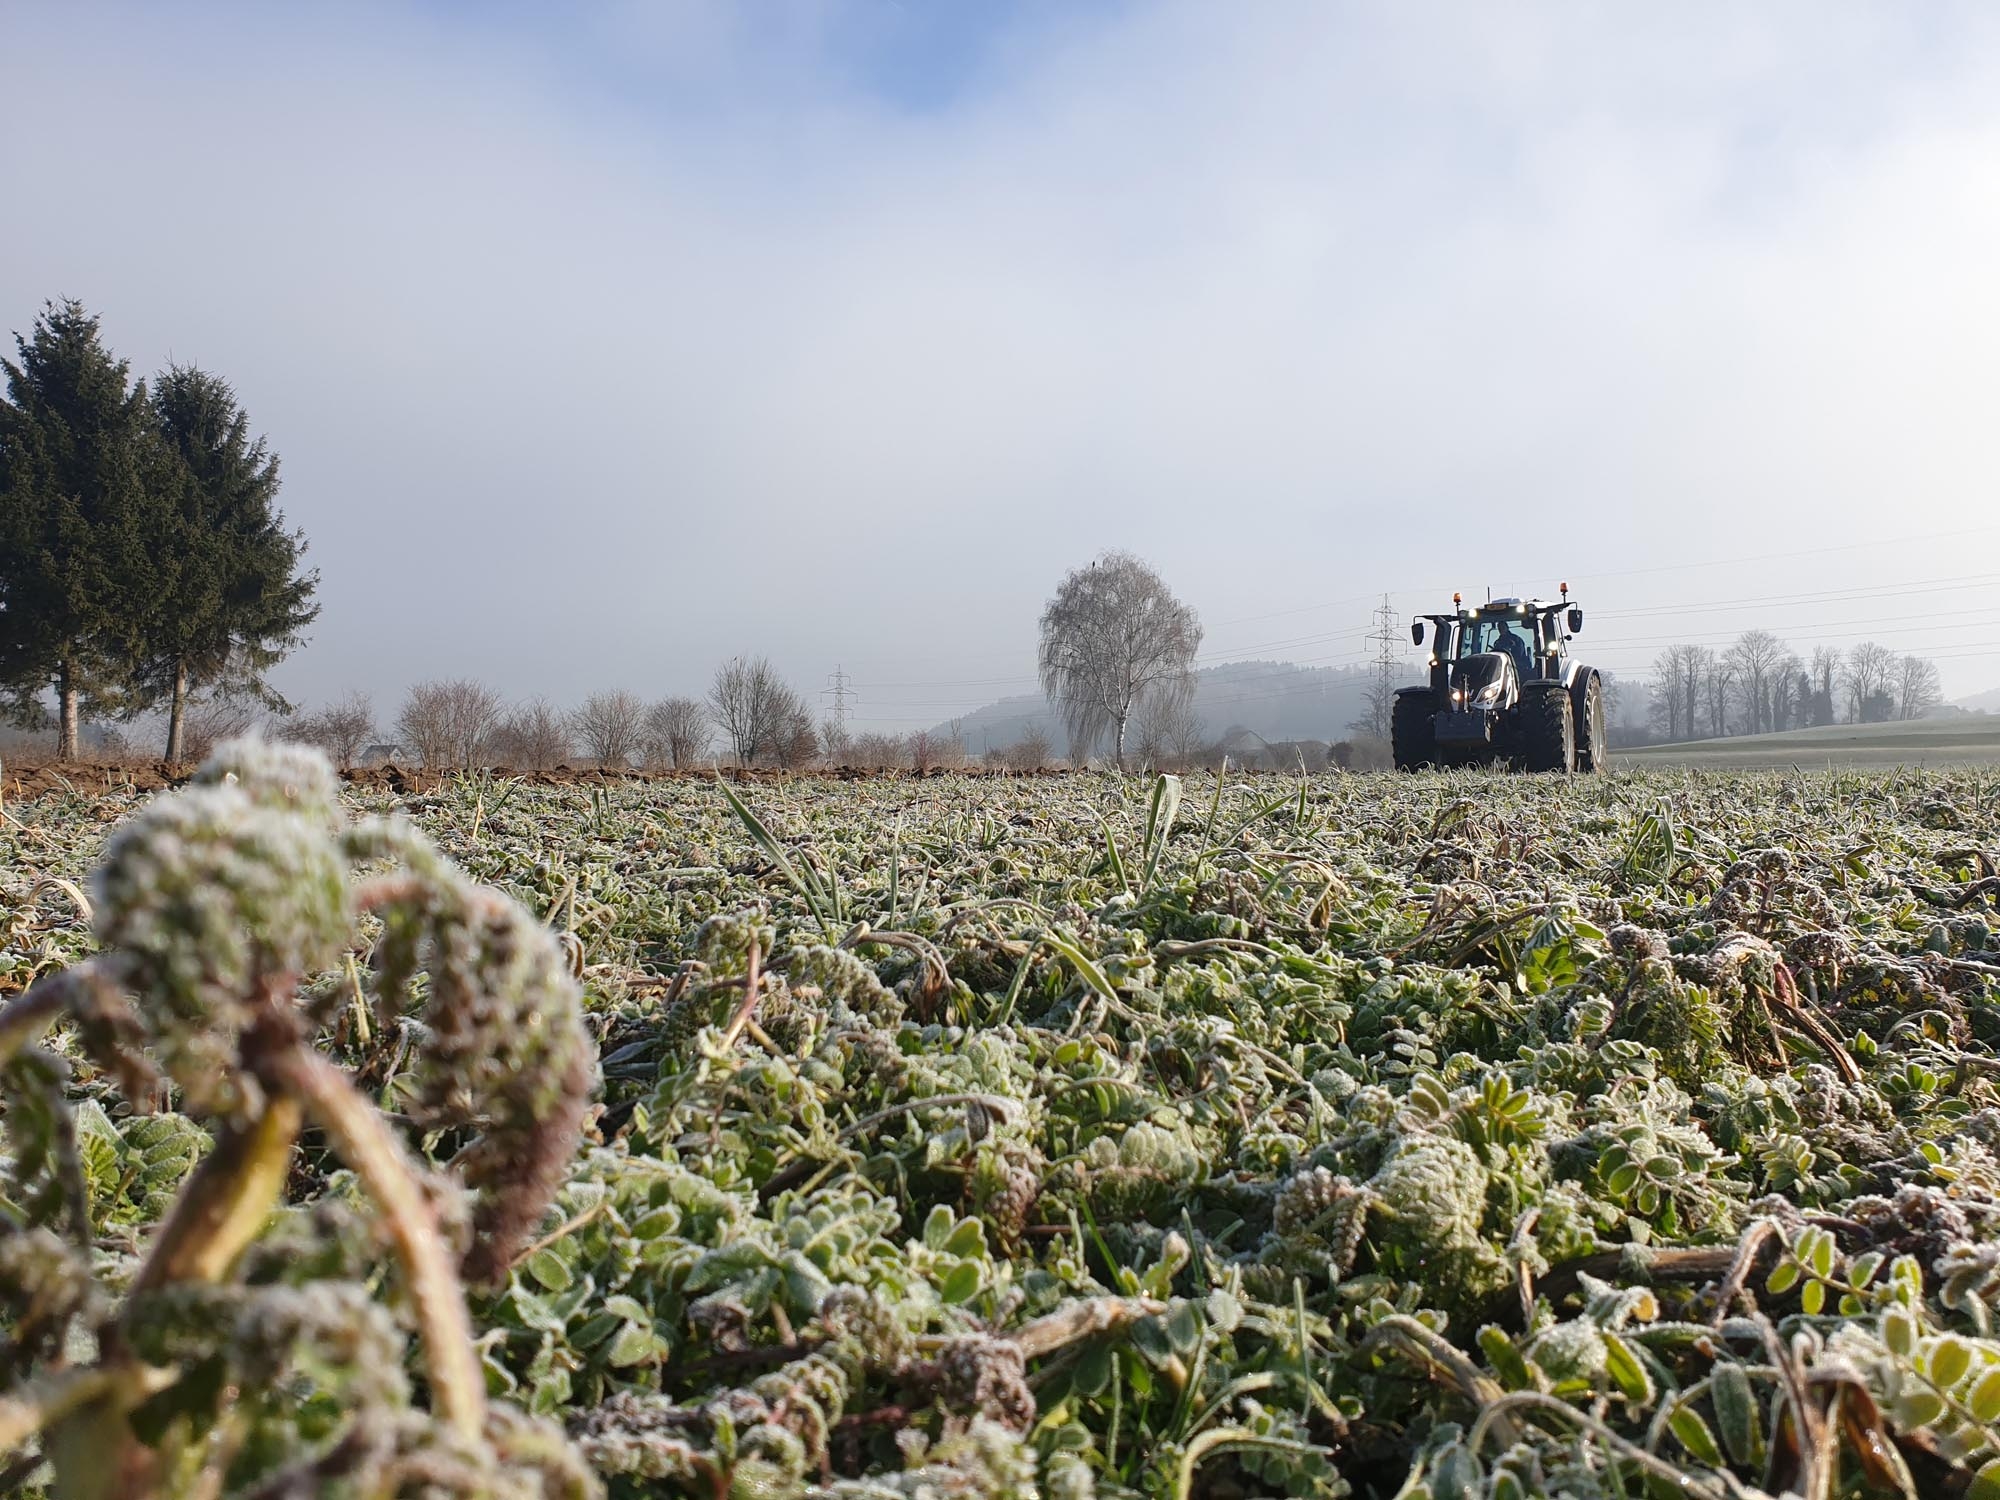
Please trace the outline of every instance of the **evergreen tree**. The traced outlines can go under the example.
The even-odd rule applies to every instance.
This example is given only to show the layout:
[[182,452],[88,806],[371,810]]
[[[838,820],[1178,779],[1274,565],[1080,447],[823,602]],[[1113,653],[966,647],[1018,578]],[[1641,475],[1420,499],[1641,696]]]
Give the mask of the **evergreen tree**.
[[281,712],[290,708],[266,683],[264,673],[298,643],[302,629],[316,617],[316,573],[302,573],[303,534],[288,530],[273,503],[279,486],[279,463],[262,438],[251,438],[248,421],[227,381],[192,366],[174,365],[155,379],[151,411],[173,471],[163,476],[149,519],[158,580],[139,633],[137,680],[142,703],[165,701],[170,707],[166,759],[182,760],[185,711],[190,690],[219,688],[256,697]]
[[58,756],[75,758],[82,710],[119,706],[130,660],[131,630],[155,584],[145,539],[150,441],[147,394],[101,342],[98,322],[76,301],[46,303],[30,337],[16,336],[18,362],[3,361],[8,397],[0,405],[0,689],[17,718],[32,723],[45,718],[44,696],[53,688],[58,708]]

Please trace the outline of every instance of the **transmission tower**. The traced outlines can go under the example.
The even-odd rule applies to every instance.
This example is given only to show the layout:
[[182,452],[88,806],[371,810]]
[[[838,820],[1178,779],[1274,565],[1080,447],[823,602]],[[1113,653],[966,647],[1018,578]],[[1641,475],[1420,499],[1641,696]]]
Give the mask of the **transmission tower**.
[[831,708],[830,717],[837,739],[844,744],[847,738],[847,719],[850,699],[856,696],[850,680],[841,665],[837,665],[835,671],[827,678],[828,685],[822,689],[821,697],[830,700]]
[[1374,612],[1375,630],[1366,638],[1378,646],[1375,661],[1375,680],[1369,695],[1370,717],[1375,735],[1386,740],[1389,736],[1397,664],[1398,618],[1389,596],[1385,592],[1380,607]]

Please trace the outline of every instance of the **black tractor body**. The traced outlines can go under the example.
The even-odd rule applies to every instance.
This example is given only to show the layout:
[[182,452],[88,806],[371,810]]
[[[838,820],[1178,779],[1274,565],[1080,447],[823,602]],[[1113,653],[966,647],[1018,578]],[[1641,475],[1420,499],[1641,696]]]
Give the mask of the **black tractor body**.
[[1572,657],[1568,642],[1582,627],[1583,611],[1568,600],[1566,584],[1559,600],[1497,599],[1467,610],[1454,598],[1455,613],[1422,616],[1413,622],[1413,639],[1420,644],[1430,635],[1429,682],[1398,691],[1392,715],[1392,746],[1398,770],[1471,765],[1501,765],[1529,771],[1592,772],[1605,769],[1609,754],[1601,674]]

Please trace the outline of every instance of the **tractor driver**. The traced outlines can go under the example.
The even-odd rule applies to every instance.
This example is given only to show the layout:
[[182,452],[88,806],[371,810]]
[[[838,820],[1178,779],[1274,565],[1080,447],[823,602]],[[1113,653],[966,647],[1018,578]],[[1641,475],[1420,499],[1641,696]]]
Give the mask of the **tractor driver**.
[[1518,678],[1524,679],[1531,675],[1532,669],[1531,651],[1526,641],[1505,620],[1497,622],[1491,649],[1508,655],[1515,665]]

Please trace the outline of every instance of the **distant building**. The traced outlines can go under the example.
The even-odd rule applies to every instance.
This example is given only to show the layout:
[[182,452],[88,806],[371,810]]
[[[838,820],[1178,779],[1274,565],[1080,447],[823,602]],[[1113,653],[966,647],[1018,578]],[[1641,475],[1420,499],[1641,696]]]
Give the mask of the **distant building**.
[[357,758],[356,764],[369,766],[386,764],[394,761],[400,747],[394,743],[379,743],[366,746]]

